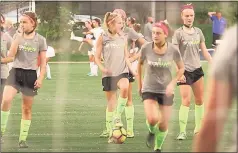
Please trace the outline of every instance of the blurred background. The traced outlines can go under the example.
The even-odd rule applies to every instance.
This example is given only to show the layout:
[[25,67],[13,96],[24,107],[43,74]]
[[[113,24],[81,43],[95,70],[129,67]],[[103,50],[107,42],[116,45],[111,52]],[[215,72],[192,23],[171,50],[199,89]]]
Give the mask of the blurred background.
[[[38,15],[39,21],[38,32],[42,35],[46,37],[48,44],[53,46],[56,50],[57,53],[68,54],[71,56],[57,56],[52,60],[57,60],[60,58],[70,58],[70,60],[76,60],[81,58],[70,54],[83,55],[87,55],[87,45],[83,45],[82,52],[77,53],[79,43],[69,39],[71,30],[73,30],[77,36],[82,36],[83,23],[82,18],[101,18],[103,20],[105,13],[112,11],[116,8],[120,8],[125,10],[128,16],[136,18],[136,22],[142,24],[142,34],[144,25],[148,16],[153,16],[157,20],[162,20],[167,19],[174,29],[181,25],[180,13],[180,9],[183,4],[190,3],[190,1],[179,1],[175,2],[167,1],[159,1],[155,2],[149,1],[127,2],[117,1],[119,2],[111,1],[77,1],[68,2],[58,1],[24,1],[13,2],[1,2],[0,10],[6,17],[11,19],[17,28],[20,14],[26,10],[34,9]],[[232,26],[238,19],[238,13],[237,2],[221,1],[212,2],[200,1],[191,3],[195,6],[195,21],[194,26],[201,28],[205,36],[207,48],[211,48],[212,36],[212,22],[207,14],[210,11],[220,10],[228,23],[228,27]]]

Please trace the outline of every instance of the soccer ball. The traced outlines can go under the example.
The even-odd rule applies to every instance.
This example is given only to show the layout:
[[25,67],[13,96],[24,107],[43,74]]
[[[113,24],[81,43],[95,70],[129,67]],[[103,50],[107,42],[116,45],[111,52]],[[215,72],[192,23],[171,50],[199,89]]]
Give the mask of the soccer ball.
[[122,127],[117,127],[113,128],[110,136],[110,140],[114,143],[116,144],[120,144],[124,143],[127,137],[127,133],[125,129]]

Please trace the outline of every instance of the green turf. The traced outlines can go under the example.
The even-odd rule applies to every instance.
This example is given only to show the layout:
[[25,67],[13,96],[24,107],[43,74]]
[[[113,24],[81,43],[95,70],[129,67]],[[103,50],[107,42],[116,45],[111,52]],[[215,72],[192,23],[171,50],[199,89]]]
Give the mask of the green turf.
[[[8,126],[6,133],[4,136],[5,142],[1,147],[3,152],[49,152],[53,151],[68,152],[148,152],[152,151],[145,146],[145,139],[147,132],[143,107],[141,99],[136,92],[136,87],[133,92],[135,109],[135,138],[126,140],[125,144],[119,145],[111,144],[107,144],[107,139],[103,138],[99,138],[99,136],[105,126],[104,124],[105,118],[105,109],[106,103],[104,93],[102,92],[101,81],[101,77],[87,77],[86,75],[89,69],[89,64],[51,64],[52,80],[45,80],[43,86],[35,100],[33,107],[33,116],[32,125],[29,133],[28,142],[30,148],[26,149],[18,149],[17,145],[19,133],[21,114],[21,99],[20,95],[17,95],[14,101],[9,119]],[[165,151],[176,152],[186,152],[191,151],[191,147],[193,135],[194,123],[194,105],[191,106],[191,110],[189,116],[187,131],[188,135],[188,139],[184,141],[176,141],[175,139],[178,132],[178,109],[180,105],[180,97],[178,93],[178,89],[176,89],[175,99],[175,103],[173,107],[173,112],[170,124],[168,136],[164,144],[163,149]],[[231,140],[230,137],[233,134],[230,128],[235,118],[236,110],[231,111],[230,121],[224,133],[225,136],[220,146],[224,151],[228,148]],[[207,68],[206,65],[204,65],[205,72]]]

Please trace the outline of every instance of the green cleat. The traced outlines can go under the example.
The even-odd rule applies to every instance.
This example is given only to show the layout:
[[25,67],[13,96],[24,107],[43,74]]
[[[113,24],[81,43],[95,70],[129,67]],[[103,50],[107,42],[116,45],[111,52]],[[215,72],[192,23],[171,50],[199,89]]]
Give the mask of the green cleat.
[[100,138],[108,138],[109,136],[109,132],[106,130],[104,130],[100,136]]
[[19,148],[28,148],[28,146],[26,142],[26,141],[21,140],[19,143]]
[[176,139],[179,140],[185,140],[187,137],[185,132],[181,132],[181,134],[180,132]]

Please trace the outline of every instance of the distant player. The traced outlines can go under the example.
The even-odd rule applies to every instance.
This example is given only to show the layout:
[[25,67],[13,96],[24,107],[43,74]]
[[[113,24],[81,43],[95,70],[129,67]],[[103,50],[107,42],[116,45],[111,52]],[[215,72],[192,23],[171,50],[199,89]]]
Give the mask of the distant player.
[[[218,46],[217,51],[215,54],[211,69],[211,73],[209,81],[209,97],[206,106],[204,119],[199,134],[195,138],[193,148],[193,152],[218,152],[218,148],[221,141],[221,137],[223,133],[224,125],[226,121],[233,102],[237,102],[237,75],[238,69],[237,64],[238,54],[237,41],[238,43],[237,34],[238,32],[237,28],[237,24],[225,32],[221,42]],[[233,122],[228,124],[233,124],[234,129],[233,136],[233,141],[230,146],[226,146],[226,152],[237,152],[237,117]]]
[[[172,112],[172,108],[174,96],[174,91],[177,82],[179,78],[183,75],[184,71],[184,67],[180,53],[177,47],[166,41],[168,34],[169,30],[166,24],[162,21],[154,24],[152,28],[152,38],[153,42],[148,43],[142,46],[141,53],[138,66],[138,89],[140,94],[143,100],[146,119],[146,124],[148,128],[149,132],[146,143],[148,147],[152,147],[154,142],[155,144],[154,148],[155,152],[161,152],[162,146],[165,139],[168,133],[168,125],[170,117]],[[174,61],[178,68],[176,76],[172,78],[172,68]],[[142,75],[142,66],[145,65],[145,73],[146,74]],[[141,82],[144,75],[143,83]]]
[[184,62],[185,67],[185,71],[183,76],[179,79],[178,84],[180,88],[180,92],[182,101],[179,112],[179,120],[180,132],[176,139],[181,140],[186,139],[186,129],[191,98],[191,88],[194,94],[195,106],[195,125],[194,134],[198,133],[200,128],[203,116],[204,110],[203,101],[204,95],[203,97],[204,89],[204,73],[200,61],[200,56],[199,49],[201,49],[202,53],[206,60],[210,63],[212,59],[206,47],[205,42],[205,38],[202,31],[198,28],[193,26],[194,19],[195,15],[193,7],[191,4],[183,6],[181,10],[181,17],[183,21],[184,25],[175,31],[174,35],[172,39],[172,43],[178,47]]
[[[129,73],[129,69],[132,70],[130,62],[128,57],[127,46],[127,40],[124,35],[120,35],[121,29],[123,26],[123,22],[119,14],[109,12],[105,14],[104,23],[108,29],[99,37],[97,44],[95,60],[99,67],[102,72],[102,79],[103,91],[105,91],[106,96],[107,100],[106,123],[106,129],[100,137],[109,137],[113,125],[117,125],[122,126],[120,118],[124,110],[126,104],[128,100],[128,92],[129,82],[128,77]],[[104,64],[101,63],[101,54],[104,60]],[[117,100],[117,92],[118,88],[120,90],[119,95]],[[114,121],[112,120],[114,115]],[[118,100],[118,105],[117,103]]]
[[[1,106],[1,136],[5,133],[8,119],[10,112],[11,104],[14,98],[18,91],[22,93],[22,115],[20,131],[19,142],[19,148],[28,148],[26,141],[31,123],[32,117],[32,106],[34,98],[37,94],[37,89],[41,88],[44,77],[46,64],[46,52],[47,48],[46,39],[42,36],[38,34],[35,30],[37,26],[37,17],[35,13],[30,11],[28,12],[24,12],[20,18],[20,26],[23,31],[22,35],[17,35],[12,43],[8,57],[14,58],[13,67],[10,72],[6,82],[6,85],[3,92],[3,98]],[[36,74],[37,66],[37,58],[40,53],[41,66],[41,72],[39,78],[37,78],[37,72]]]

